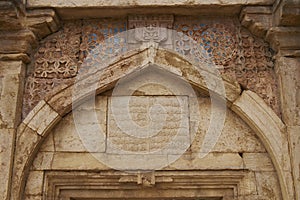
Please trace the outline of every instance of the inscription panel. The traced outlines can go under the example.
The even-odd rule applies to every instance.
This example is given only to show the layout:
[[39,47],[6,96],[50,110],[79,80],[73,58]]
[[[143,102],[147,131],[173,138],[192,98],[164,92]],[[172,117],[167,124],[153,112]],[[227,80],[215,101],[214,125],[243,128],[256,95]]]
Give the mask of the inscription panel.
[[[137,153],[156,152],[168,147],[168,150],[164,150],[161,152],[167,152],[176,154],[177,152],[182,152],[190,141],[189,130],[189,122],[188,118],[189,114],[188,109],[188,97],[184,96],[177,97],[173,96],[133,96],[129,97],[111,97],[109,101],[108,114],[108,139],[107,149],[108,153],[118,153],[122,150],[129,153]],[[130,98],[128,106],[126,104],[128,98]],[[176,150],[172,148],[176,146]]]

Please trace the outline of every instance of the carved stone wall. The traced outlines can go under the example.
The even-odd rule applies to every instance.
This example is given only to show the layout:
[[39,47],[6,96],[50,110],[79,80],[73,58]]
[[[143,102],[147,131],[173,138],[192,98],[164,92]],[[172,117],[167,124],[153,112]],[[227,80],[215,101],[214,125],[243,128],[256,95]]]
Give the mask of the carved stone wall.
[[[87,101],[78,107],[79,118],[75,119],[74,114],[69,112],[52,130],[43,143],[30,168],[30,172],[25,187],[25,199],[44,199],[51,200],[59,197],[65,199],[88,197],[92,199],[101,198],[105,199],[138,197],[142,199],[146,197],[157,199],[164,197],[169,199],[179,197],[218,199],[230,200],[235,199],[258,199],[281,200],[279,182],[272,162],[265,148],[255,134],[236,114],[228,110],[223,130],[216,145],[206,157],[200,158],[198,153],[209,125],[211,109],[211,103],[209,98],[200,96],[196,99],[202,116],[198,119],[200,125],[191,147],[175,162],[170,162],[165,168],[149,173],[141,171],[141,174],[113,170],[102,160],[95,156],[100,154],[110,156],[114,159],[118,159],[119,153],[111,151],[108,141],[130,154],[148,152],[157,150],[175,136],[167,132],[175,133],[179,128],[184,130],[183,134],[189,134],[189,126],[181,127],[169,119],[164,128],[151,140],[147,138],[134,139],[123,133],[115,123],[110,113],[110,103],[112,99],[111,92],[96,96],[94,108],[93,101]],[[175,114],[177,105],[165,99],[173,100],[177,98],[170,96],[160,87],[153,85],[145,90],[143,95],[151,96],[131,96],[130,111],[136,111],[142,109],[138,116],[133,112],[133,121],[140,124],[144,124],[148,114],[144,110],[148,109],[145,99],[162,102],[169,117],[178,118]],[[94,140],[89,144],[98,148],[92,154],[86,148],[86,144],[78,134],[76,123],[85,124],[85,134],[89,134],[95,131],[95,123],[88,114],[90,110],[95,110],[98,119],[106,137],[101,141]],[[189,117],[194,111],[187,100],[185,110],[182,114],[186,115],[185,121],[190,124]],[[120,163],[120,168],[126,169],[132,162],[136,162],[134,156],[132,158]],[[174,156],[180,145],[176,146],[168,156]],[[144,164],[146,167],[149,163],[160,161],[148,159]],[[152,96],[154,92],[168,96]],[[129,126],[129,130],[133,129]],[[122,137],[118,137],[121,133]]]
[[[249,89],[260,95],[270,107],[280,116],[278,95],[276,80],[274,74],[274,64],[272,58],[273,54],[266,42],[254,36],[240,25],[235,18],[202,18],[183,16],[161,15],[154,16],[140,15],[136,16],[131,16],[127,19],[103,19],[68,21],[64,22],[61,30],[41,41],[40,46],[37,50],[34,56],[34,60],[28,70],[28,77],[26,82],[23,109],[23,119],[39,100],[43,99],[46,95],[50,95],[57,85],[61,86],[70,84],[75,78],[78,70],[88,70],[93,67],[100,68],[106,60],[111,59],[126,52],[127,50],[132,48],[131,44],[137,44],[142,41],[149,40],[159,43],[164,48],[170,48],[185,56],[196,58],[195,62],[201,63],[202,62],[211,63],[217,66],[223,75],[240,83],[244,89]],[[135,34],[128,37],[123,32],[132,28],[137,28]],[[176,34],[171,34],[167,31],[158,31],[154,27],[174,29]],[[205,52],[199,52],[199,49],[204,49]]]
[[[202,199],[201,195],[213,200],[223,198],[232,200],[235,194],[248,199],[270,199],[299,200],[300,196],[300,48],[300,0],[237,0],[231,1],[209,0],[171,0],[165,1],[145,0],[112,1],[100,0],[0,0],[0,189],[0,199],[7,200],[36,200],[65,197],[69,199],[87,197],[95,200],[94,191],[99,192],[101,199],[122,198],[130,193],[128,197],[144,199],[148,194],[149,199],[159,198],[152,193],[157,192],[167,199],[181,197],[183,192],[190,199]],[[136,175],[115,171],[94,159],[82,144],[82,140],[76,135],[71,108],[73,83],[81,72],[94,78],[101,77],[95,109],[102,128],[106,130],[103,142],[95,139],[89,144],[99,153],[113,153],[105,142],[111,138],[122,148],[135,151],[152,150],[147,143],[137,144],[143,140],[124,141],[129,137],[114,137],[119,135],[113,122],[108,122],[110,93],[101,93],[110,89],[118,78],[137,66],[147,62],[155,63],[195,83],[200,83],[198,100],[203,114],[197,119],[201,124],[198,136],[187,151],[177,161],[154,173],[140,173]],[[196,156],[209,120],[210,107],[206,87],[201,78],[191,76],[196,71],[194,67],[215,65],[224,77],[223,81],[229,88],[228,108],[237,114],[227,112],[224,129],[214,149],[203,160]],[[140,95],[132,108],[140,108],[142,113],[134,112],[136,123],[144,124],[148,122],[141,98],[163,99],[174,95],[152,85],[137,91],[134,95]],[[166,142],[164,133],[179,127],[169,119],[168,126],[156,140],[158,149]],[[92,133],[95,123],[85,116],[90,107],[79,112],[84,116],[78,120]],[[151,45],[123,56],[117,57],[146,42]],[[243,91],[228,79],[236,80],[242,86]],[[190,190],[175,189],[174,183]],[[157,47],[166,48],[172,51],[161,51]],[[124,32],[138,28],[129,35]],[[91,91],[84,85],[80,90]],[[180,116],[173,110],[175,120]],[[105,63],[116,58],[117,62]],[[93,74],[95,69],[104,71]],[[106,70],[102,69],[107,65],[112,67]],[[174,104],[170,109],[179,108]],[[111,188],[103,191],[103,186]]]

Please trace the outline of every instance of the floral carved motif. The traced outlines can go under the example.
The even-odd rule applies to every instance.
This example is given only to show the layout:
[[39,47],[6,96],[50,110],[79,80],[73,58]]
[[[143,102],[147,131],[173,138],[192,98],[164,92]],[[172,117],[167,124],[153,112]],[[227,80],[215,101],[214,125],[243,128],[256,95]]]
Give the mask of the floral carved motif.
[[244,89],[248,89],[253,91],[260,95],[265,101],[279,116],[279,99],[278,99],[276,79],[274,72],[274,64],[272,58],[272,51],[267,43],[256,37],[252,36],[249,31],[241,27],[231,19],[216,19],[204,20],[188,17],[181,17],[175,20],[174,28],[177,32],[177,36],[175,38],[175,50],[179,53],[193,58],[197,62],[202,63],[200,62],[212,63],[217,66],[222,74],[230,78],[239,82]]
[[[135,45],[139,46],[141,42],[153,41],[158,43],[161,47],[174,50],[181,54],[194,59],[194,62],[214,64],[220,70],[221,74],[239,82],[243,88],[251,90],[255,92],[259,95],[279,114],[279,102],[277,92],[277,85],[274,73],[274,64],[272,58],[272,52],[269,48],[269,45],[262,40],[252,35],[245,29],[241,28],[240,24],[231,18],[204,19],[188,17],[174,17],[171,15],[162,15],[154,16],[142,15],[138,16],[129,16],[128,20],[124,19],[105,19],[83,20],[72,21],[64,23],[60,31],[42,40],[34,56],[34,60],[29,68],[25,91],[23,117],[42,99],[48,94],[58,87],[65,87],[74,81],[79,72],[84,73],[92,69],[100,69],[104,67],[103,63],[110,59],[123,54]],[[171,29],[175,30],[171,35],[169,31],[163,31],[154,27]],[[134,29],[138,27],[138,31],[134,30],[132,35],[125,34],[126,30]]]

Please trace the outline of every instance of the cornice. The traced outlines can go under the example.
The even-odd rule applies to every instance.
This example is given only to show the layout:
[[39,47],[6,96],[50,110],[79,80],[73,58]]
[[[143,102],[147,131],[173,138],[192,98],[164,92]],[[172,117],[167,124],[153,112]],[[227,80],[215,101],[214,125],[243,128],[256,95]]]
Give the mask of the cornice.
[[21,60],[25,62],[29,62],[29,58],[32,51],[37,45],[39,40],[57,31],[60,25],[59,19],[54,10],[52,9],[44,9],[26,10],[24,4],[18,1],[4,0],[6,1],[0,1],[0,60]]
[[273,6],[248,6],[243,8],[240,14],[240,20],[241,24],[245,27],[253,34],[264,39],[269,42],[272,49],[276,51],[279,55],[286,56],[299,57],[300,47],[300,2],[281,0],[283,1],[276,1]]

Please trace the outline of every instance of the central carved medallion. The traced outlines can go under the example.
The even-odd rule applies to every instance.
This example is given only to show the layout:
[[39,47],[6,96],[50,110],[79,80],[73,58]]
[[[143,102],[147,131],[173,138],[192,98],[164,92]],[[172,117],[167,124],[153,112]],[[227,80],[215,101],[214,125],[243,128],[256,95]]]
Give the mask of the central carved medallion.
[[133,15],[128,17],[128,25],[129,29],[135,29],[133,35],[131,34],[128,35],[128,40],[130,44],[140,44],[144,42],[154,42],[158,43],[163,46],[168,46],[172,45],[172,32],[167,30],[173,28],[173,25],[174,19],[173,15],[154,15],[156,16],[148,15]]

